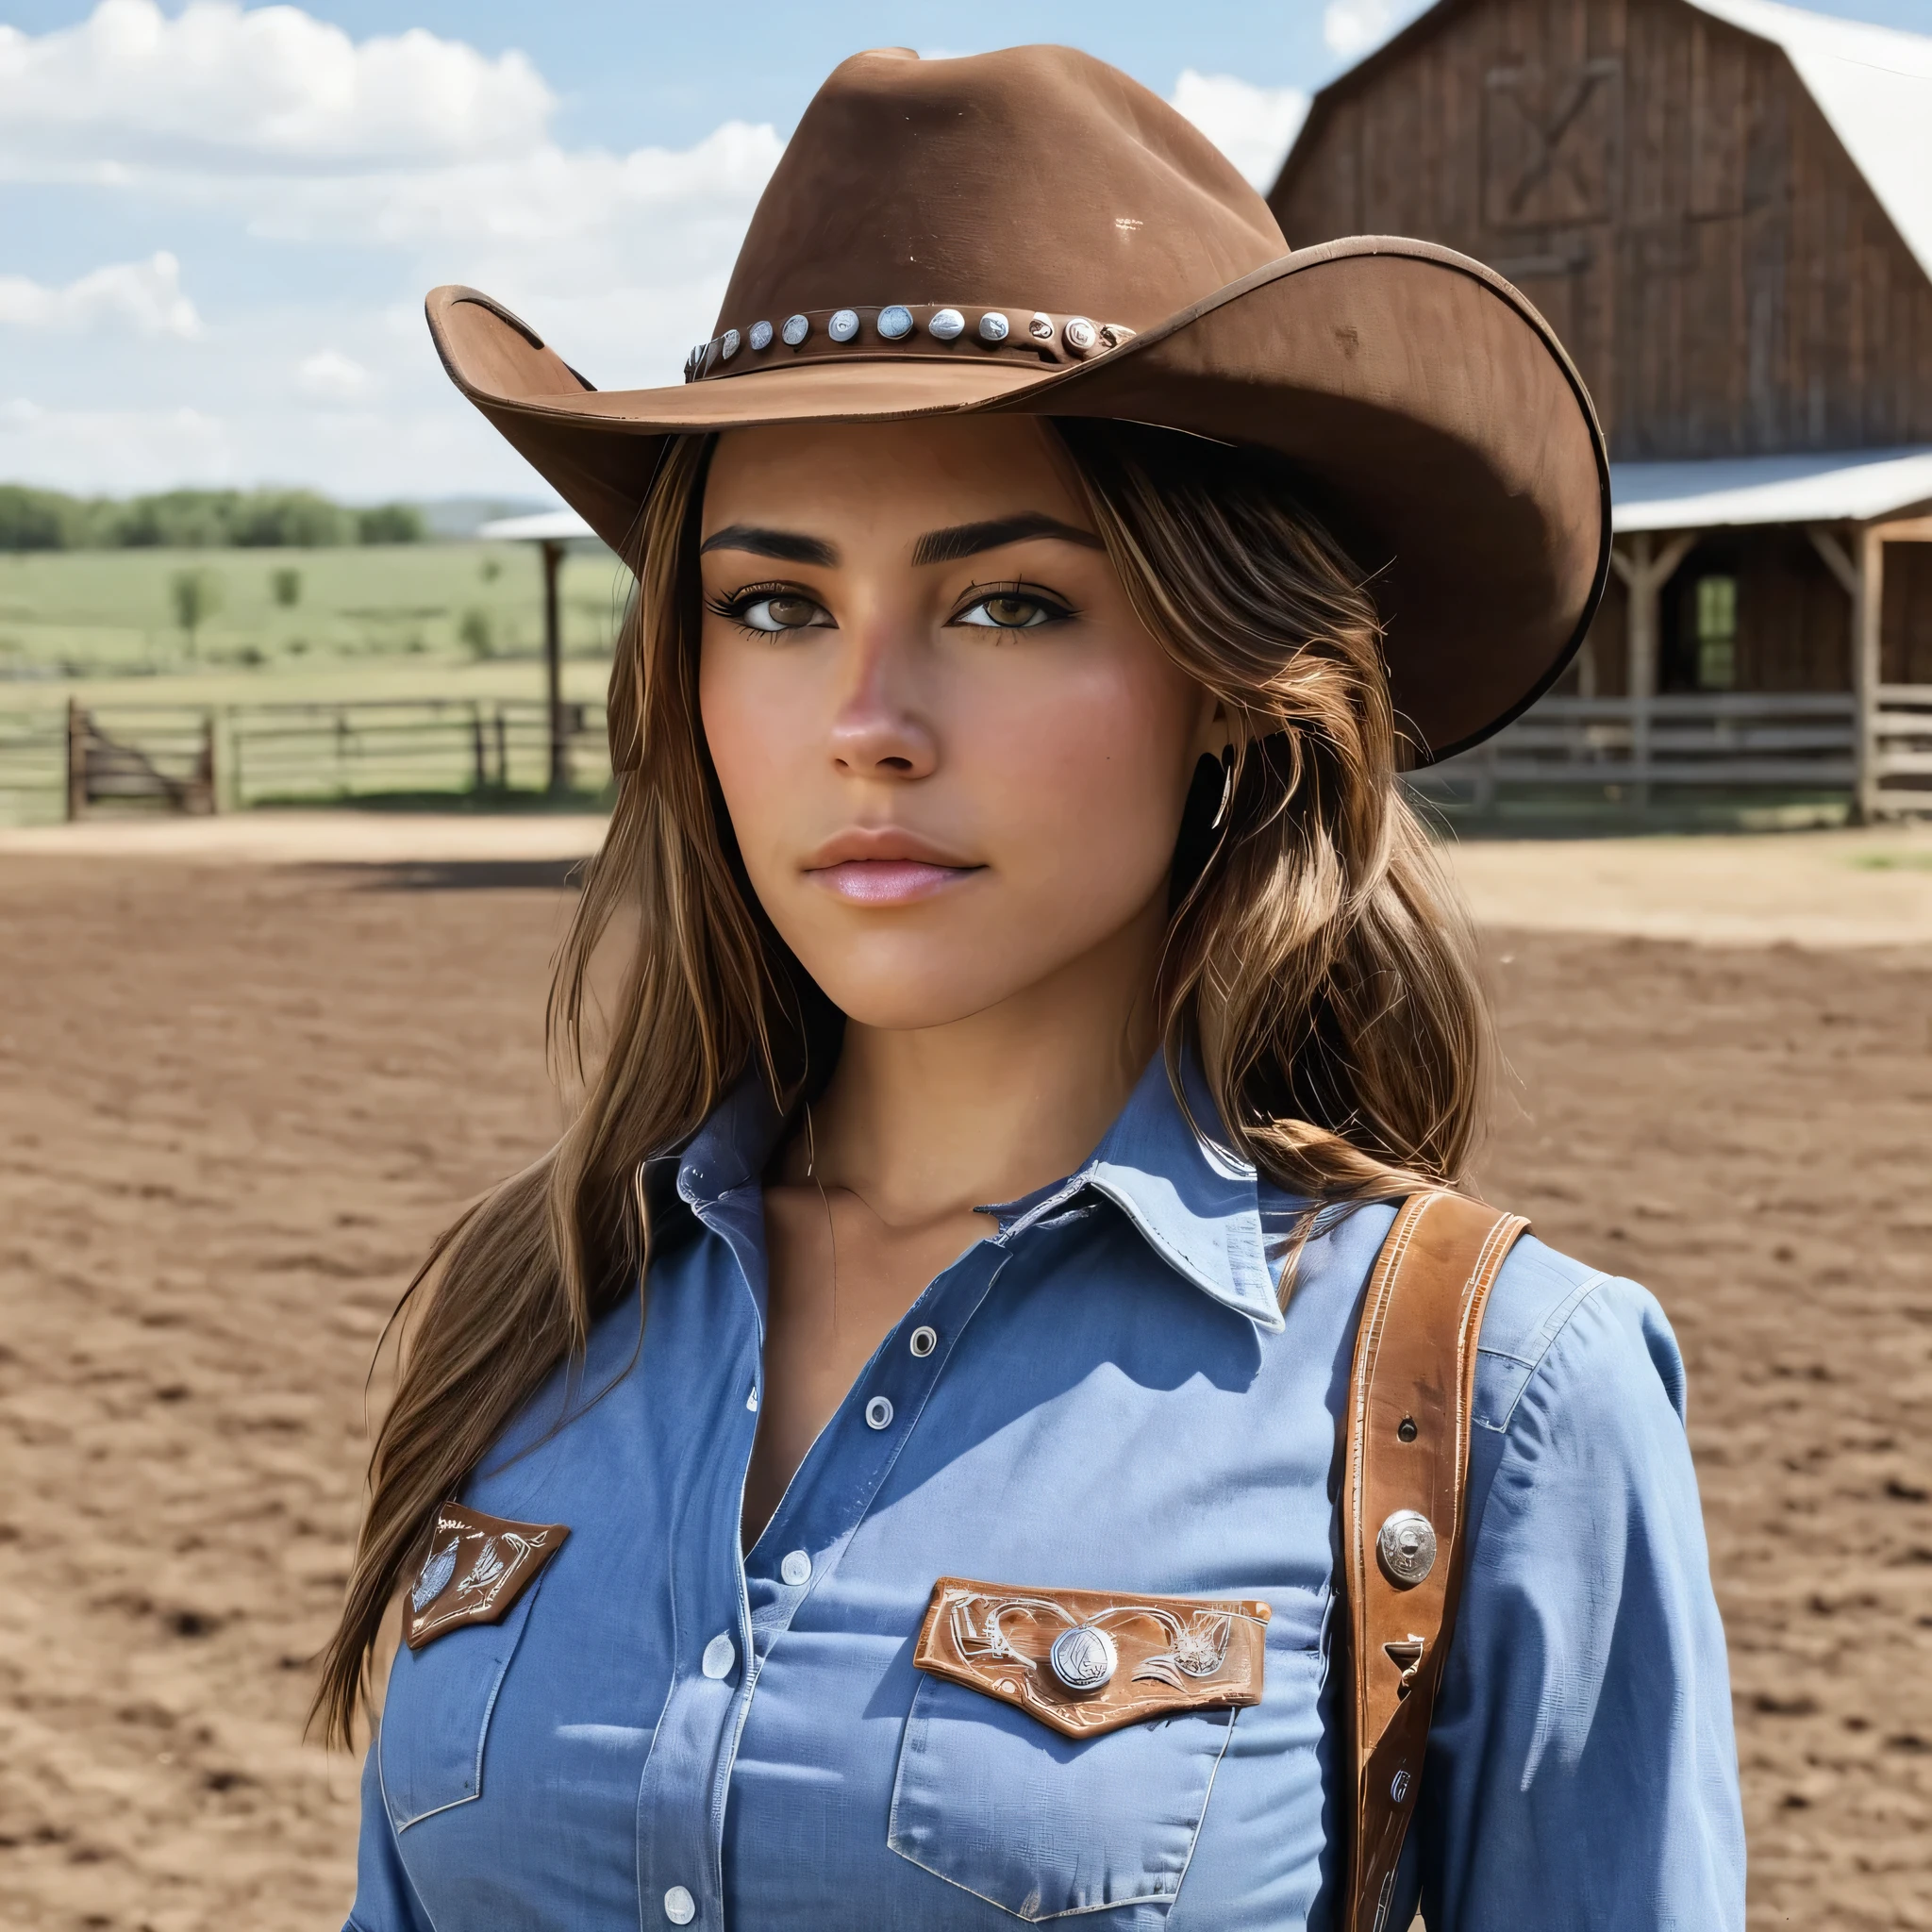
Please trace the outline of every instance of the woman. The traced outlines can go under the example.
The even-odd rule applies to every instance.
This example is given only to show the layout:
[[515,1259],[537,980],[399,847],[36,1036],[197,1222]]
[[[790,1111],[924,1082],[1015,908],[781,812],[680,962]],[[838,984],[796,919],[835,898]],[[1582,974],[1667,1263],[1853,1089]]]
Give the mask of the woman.
[[[343,1737],[391,1599],[406,1623],[366,1779],[358,1927],[995,1925],[1074,1915],[1100,1926],[1296,1927],[1335,1922],[1347,1826],[1332,1685],[1336,1431],[1365,1281],[1401,1199],[1457,1182],[1480,1135],[1490,1041],[1466,929],[1393,779],[1396,763],[1485,736],[1558,675],[1599,595],[1607,544],[1601,448],[1581,389],[1540,321],[1493,275],[1422,243],[1355,242],[1290,255],[1259,199],[1163,104],[1084,56],[1035,48],[956,61],[858,56],[813,101],[758,208],[720,321],[676,391],[599,395],[487,297],[438,291],[431,326],[455,380],[639,570],[611,689],[619,799],[560,964],[557,1007],[573,1046],[592,952],[608,933],[628,957],[573,1124],[448,1235],[375,1455],[372,1508],[318,1708]],[[1374,1923],[1464,1928],[1741,1924],[1741,1850],[1725,1681],[1669,1327],[1647,1295],[1524,1240],[1509,1253],[1481,1323],[1462,1604],[1401,1876]],[[1128,1617],[1173,1639],[1122,1670]],[[1254,1694],[1212,1693],[1238,1636]],[[927,1669],[937,1628],[980,1674]]]

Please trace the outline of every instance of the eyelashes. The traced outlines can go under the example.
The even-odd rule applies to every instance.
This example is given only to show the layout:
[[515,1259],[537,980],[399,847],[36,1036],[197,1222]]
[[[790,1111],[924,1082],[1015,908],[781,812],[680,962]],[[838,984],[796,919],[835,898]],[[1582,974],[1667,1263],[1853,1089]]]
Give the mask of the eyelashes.
[[[706,599],[705,608],[753,637],[771,638],[808,629],[837,629],[836,620],[821,602],[796,584],[774,582],[747,585],[728,596]],[[999,631],[1034,629],[1074,619],[1078,613],[1065,599],[1039,585],[1019,581],[970,585],[945,622],[947,626]]]

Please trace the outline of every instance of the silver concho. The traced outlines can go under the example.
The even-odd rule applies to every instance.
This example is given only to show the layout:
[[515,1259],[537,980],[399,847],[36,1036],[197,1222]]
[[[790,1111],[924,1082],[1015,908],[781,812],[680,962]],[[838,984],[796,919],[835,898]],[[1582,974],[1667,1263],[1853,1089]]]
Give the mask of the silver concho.
[[457,1563],[458,1540],[453,1540],[445,1546],[429,1554],[411,1591],[411,1607],[419,1614],[442,1592],[453,1576]]
[[880,336],[890,341],[896,341],[909,334],[914,326],[914,320],[908,308],[901,305],[891,305],[880,311],[876,324]]
[[759,320],[752,325],[748,336],[750,347],[755,351],[762,351],[770,345],[774,336],[773,325],[769,321]]
[[795,313],[786,320],[781,332],[782,341],[786,345],[795,347],[803,343],[810,333],[810,324],[808,318],[802,313]]
[[734,357],[741,345],[741,339],[739,331],[735,328],[725,331],[719,343],[721,359],[727,360]]
[[1437,1555],[1437,1536],[1432,1524],[1421,1512],[1411,1509],[1401,1509],[1390,1514],[1378,1532],[1375,1543],[1379,1559],[1390,1579],[1402,1588],[1413,1587],[1424,1580],[1433,1569]]
[[964,331],[964,317],[958,309],[947,308],[938,310],[928,319],[927,329],[932,336],[942,341],[953,341]]
[[1055,325],[1051,318],[1042,312],[1035,312],[1028,324],[1028,333],[1034,340],[1043,342],[1051,341],[1055,334]]
[[1087,1624],[1063,1631],[1051,1647],[1048,1661],[1053,1674],[1066,1690],[1076,1694],[1088,1694],[1102,1689],[1113,1676],[1119,1660],[1112,1640],[1103,1631]]
[[1003,341],[1008,338],[1009,331],[1008,318],[1003,313],[998,311],[989,311],[981,316],[976,329],[982,341],[991,343]]
[[827,335],[836,342],[847,342],[858,335],[859,328],[859,318],[856,311],[850,308],[841,308],[832,315],[827,324]]
[[1068,320],[1064,326],[1063,336],[1068,347],[1076,354],[1084,357],[1098,345],[1099,332],[1092,321],[1081,316],[1075,316]]

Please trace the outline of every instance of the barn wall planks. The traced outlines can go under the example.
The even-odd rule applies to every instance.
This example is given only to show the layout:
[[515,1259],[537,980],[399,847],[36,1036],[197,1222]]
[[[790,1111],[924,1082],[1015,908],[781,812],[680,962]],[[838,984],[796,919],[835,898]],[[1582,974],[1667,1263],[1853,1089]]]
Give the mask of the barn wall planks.
[[1294,245],[1349,233],[1408,233],[1445,242],[1498,267],[1544,312],[1577,359],[1620,461],[1932,442],[1932,288],[1780,50],[1673,0],[1449,0],[1322,96],[1271,200]]

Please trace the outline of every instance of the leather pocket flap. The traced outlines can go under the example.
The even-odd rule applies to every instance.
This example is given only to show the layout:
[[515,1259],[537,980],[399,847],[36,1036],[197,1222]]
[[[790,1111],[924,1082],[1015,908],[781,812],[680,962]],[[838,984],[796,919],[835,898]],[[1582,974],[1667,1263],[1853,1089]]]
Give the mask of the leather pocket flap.
[[529,1524],[496,1518],[451,1501],[438,1507],[424,1564],[410,1590],[405,1620],[405,1638],[410,1651],[418,1651],[450,1629],[468,1624],[493,1624],[501,1621],[571,1533],[566,1525]]
[[1012,1705],[1070,1738],[1089,1737],[1148,1720],[1201,1709],[1258,1704],[1261,1698],[1268,1605],[1258,1601],[1221,1601],[995,1584],[943,1576],[935,1583],[913,1658],[917,1668]]

